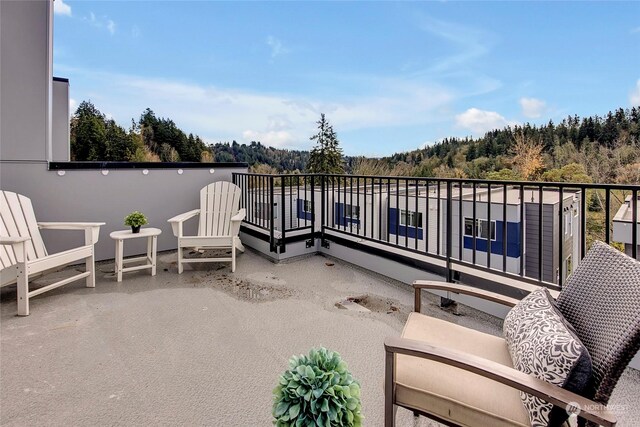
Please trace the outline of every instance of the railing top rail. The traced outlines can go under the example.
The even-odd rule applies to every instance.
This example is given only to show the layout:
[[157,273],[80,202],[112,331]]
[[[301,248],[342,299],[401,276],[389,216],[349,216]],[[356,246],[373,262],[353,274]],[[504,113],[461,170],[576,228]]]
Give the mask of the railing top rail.
[[319,174],[315,173],[303,174],[262,174],[237,172],[236,175],[268,177],[307,177],[312,176],[340,178],[345,177],[367,179],[372,179],[422,181],[447,182],[469,184],[520,186],[545,187],[569,189],[603,189],[626,190],[640,190],[640,184],[623,184],[589,183],[559,182],[533,181],[516,181],[458,178],[395,176],[367,175],[337,174]]

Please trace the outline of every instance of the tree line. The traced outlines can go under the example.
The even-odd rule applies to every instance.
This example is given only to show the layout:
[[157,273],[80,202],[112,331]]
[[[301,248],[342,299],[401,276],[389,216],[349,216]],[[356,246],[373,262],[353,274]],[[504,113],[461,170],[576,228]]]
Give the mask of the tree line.
[[336,133],[323,113],[318,122],[318,133],[309,138],[316,144],[312,151],[280,149],[266,146],[257,140],[244,145],[235,141],[206,144],[199,136],[184,132],[170,119],[157,117],[151,109],[146,109],[137,121],[132,119],[130,129],[125,129],[103,114],[90,101],[83,101],[71,119],[71,152],[73,160],[130,161],[247,162],[254,171],[263,173],[306,172],[350,173],[368,175],[424,176],[486,179],[640,183],[640,108],[618,109],[605,115],[587,117],[569,116],[556,125],[552,121],[540,126],[527,124],[493,130],[478,138],[446,138],[430,146],[381,158],[367,158],[360,156],[343,156]]

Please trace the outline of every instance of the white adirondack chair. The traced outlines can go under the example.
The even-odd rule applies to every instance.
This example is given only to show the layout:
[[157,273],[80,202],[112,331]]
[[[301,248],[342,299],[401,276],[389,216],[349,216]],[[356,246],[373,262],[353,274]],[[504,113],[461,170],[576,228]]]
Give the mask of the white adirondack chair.
[[[232,262],[232,273],[236,268],[236,250],[245,251],[238,235],[241,223],[245,216],[245,209],[239,209],[241,189],[232,183],[224,181],[219,181],[202,188],[200,192],[200,209],[196,209],[174,217],[168,220],[172,227],[174,235],[178,238],[178,274],[183,273],[183,263],[208,262]],[[183,257],[183,248],[194,248],[198,250],[231,248],[231,257],[209,258],[193,258],[187,259]],[[198,232],[196,236],[185,236],[183,232],[183,222],[199,214],[199,221]]]
[[[80,279],[86,278],[86,287],[95,287],[94,245],[98,240],[100,227],[106,223],[37,222],[30,198],[8,191],[0,191],[0,286],[17,283],[17,295],[18,315],[29,316],[29,301],[32,297]],[[80,247],[48,255],[39,229],[74,230],[85,230],[85,245]],[[44,274],[50,270],[81,260],[85,260],[86,271],[29,292],[29,281]]]

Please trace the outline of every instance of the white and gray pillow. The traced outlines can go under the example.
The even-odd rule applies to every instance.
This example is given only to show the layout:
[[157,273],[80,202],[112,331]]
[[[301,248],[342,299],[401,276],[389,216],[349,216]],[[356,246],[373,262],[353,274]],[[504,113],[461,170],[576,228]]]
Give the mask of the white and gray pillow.
[[[557,308],[553,299],[546,288],[540,288],[532,292],[513,308],[506,316],[503,328],[504,336],[515,368],[530,375],[579,394],[588,386],[592,376],[592,365],[591,358],[587,350],[575,333],[574,329],[564,318]],[[564,408],[560,408],[521,391],[522,401],[529,414],[532,427],[560,426],[569,416]]]

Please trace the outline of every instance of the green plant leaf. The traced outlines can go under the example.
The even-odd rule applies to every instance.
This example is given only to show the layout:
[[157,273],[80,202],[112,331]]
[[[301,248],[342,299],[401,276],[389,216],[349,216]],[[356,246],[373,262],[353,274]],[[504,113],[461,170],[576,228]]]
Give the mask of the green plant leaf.
[[294,404],[296,405],[292,405],[289,409],[289,419],[293,420],[294,419],[297,417],[300,411],[300,405],[298,404]]

